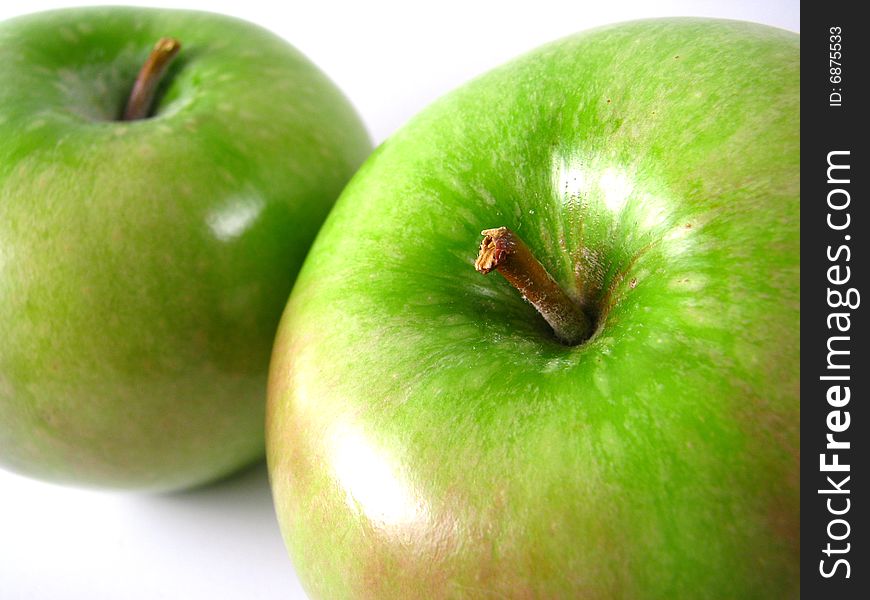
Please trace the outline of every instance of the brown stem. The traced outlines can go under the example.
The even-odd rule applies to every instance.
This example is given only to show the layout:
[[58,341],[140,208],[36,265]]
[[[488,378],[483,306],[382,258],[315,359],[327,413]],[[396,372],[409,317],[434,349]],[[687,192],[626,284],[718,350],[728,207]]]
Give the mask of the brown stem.
[[569,345],[576,345],[586,339],[591,332],[591,322],[587,315],[565,292],[537,259],[525,243],[513,231],[506,227],[494,228],[480,232],[484,236],[475,265],[478,272],[485,275],[495,269],[511,283],[539,312],[552,328],[557,338]]
[[161,38],[156,44],[140,71],[131,92],[123,114],[123,120],[127,121],[146,118],[151,110],[151,106],[161,79],[172,60],[181,48],[179,41],[173,38]]

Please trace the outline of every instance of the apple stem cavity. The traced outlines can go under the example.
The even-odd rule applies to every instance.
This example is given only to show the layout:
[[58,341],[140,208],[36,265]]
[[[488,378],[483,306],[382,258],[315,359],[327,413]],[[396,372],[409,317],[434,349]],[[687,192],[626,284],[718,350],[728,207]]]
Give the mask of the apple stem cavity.
[[592,324],[590,319],[553,278],[520,237],[506,226],[482,231],[483,239],[475,265],[476,271],[485,275],[495,269],[516,288],[538,311],[550,326],[558,339],[568,345],[576,345],[582,342],[591,334]]
[[180,41],[169,37],[158,40],[140,71],[137,77],[129,97],[124,111],[122,120],[127,121],[143,119],[148,117],[152,107],[153,100],[160,82],[169,65],[181,48]]

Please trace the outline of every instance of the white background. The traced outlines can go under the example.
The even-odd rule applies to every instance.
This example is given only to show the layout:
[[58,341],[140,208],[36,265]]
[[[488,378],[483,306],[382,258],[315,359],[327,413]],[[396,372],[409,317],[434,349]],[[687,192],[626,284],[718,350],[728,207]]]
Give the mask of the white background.
[[[173,495],[147,496],[77,490],[45,484],[0,471],[0,599],[224,599],[306,598],[285,553],[272,508],[265,467],[261,464],[233,478],[205,488]],[[544,0],[485,2],[443,0],[418,7],[414,2],[354,1],[243,2],[208,1],[142,2],[132,4],[209,10],[233,15],[261,24],[283,36],[312,59],[344,90],[358,110],[377,144],[431,101],[465,81],[540,44],[599,24],[653,16],[695,15],[745,19],[799,31],[799,0],[700,1]],[[0,2],[0,19],[45,9],[72,5],[76,2],[35,0],[27,2]],[[130,4],[119,1],[90,3]]]

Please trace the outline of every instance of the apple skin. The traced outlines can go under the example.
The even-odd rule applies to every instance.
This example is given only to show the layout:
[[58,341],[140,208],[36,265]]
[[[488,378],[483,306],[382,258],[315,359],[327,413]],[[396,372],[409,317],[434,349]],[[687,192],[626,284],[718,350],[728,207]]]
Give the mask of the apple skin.
[[[0,24],[0,394],[0,464],[13,471],[57,482],[128,489],[167,490],[195,485],[224,475],[264,455],[263,423],[269,355],[281,313],[308,248],[339,193],[372,148],[364,127],[344,96],[312,63],[279,37],[251,24],[212,13],[116,8],[66,10],[30,15]],[[156,41],[165,35],[179,38],[183,48],[163,80],[154,118],[125,122],[117,121],[138,71]]]
[[[344,191],[307,258],[282,320],[273,354],[267,411],[267,455],[277,514],[297,572],[312,598],[796,598],[799,594],[799,35],[751,23],[697,19],[668,19],[617,24],[556,41],[477,79],[433,104],[376,151]],[[517,230],[567,292],[597,317],[593,338],[576,348],[559,344],[541,317],[498,274],[483,278],[473,268],[482,229],[501,226]]]

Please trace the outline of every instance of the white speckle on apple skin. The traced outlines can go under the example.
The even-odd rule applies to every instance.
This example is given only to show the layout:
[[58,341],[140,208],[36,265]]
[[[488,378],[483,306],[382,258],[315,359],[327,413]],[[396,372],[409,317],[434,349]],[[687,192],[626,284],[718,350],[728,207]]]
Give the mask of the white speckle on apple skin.
[[194,191],[192,187],[189,183],[185,182],[180,184],[178,189],[182,195],[189,198],[193,196]]
[[718,313],[710,307],[706,307],[703,303],[697,303],[697,305],[689,305],[684,307],[684,313],[688,319],[693,320],[696,325],[700,327],[718,329],[727,329],[733,325],[726,319],[722,319]]
[[597,389],[605,400],[610,399],[611,395],[610,383],[608,370],[603,368],[597,368],[593,376],[593,380]]
[[73,31],[67,27],[62,27],[58,30],[58,34],[71,44],[77,44],[79,40],[78,34]]
[[683,273],[670,281],[670,285],[671,289],[690,292],[697,292],[703,290],[708,284],[707,277],[698,273]]
[[644,229],[649,230],[657,229],[666,223],[668,215],[670,212],[664,200],[655,196],[649,195],[645,195],[640,203],[638,208],[639,212],[644,213],[639,217],[642,219],[641,224]]
[[225,182],[232,183],[237,181],[236,176],[231,172],[225,169],[219,169],[218,174]]
[[240,120],[247,121],[257,121],[257,116],[247,110],[241,110],[236,114]]

